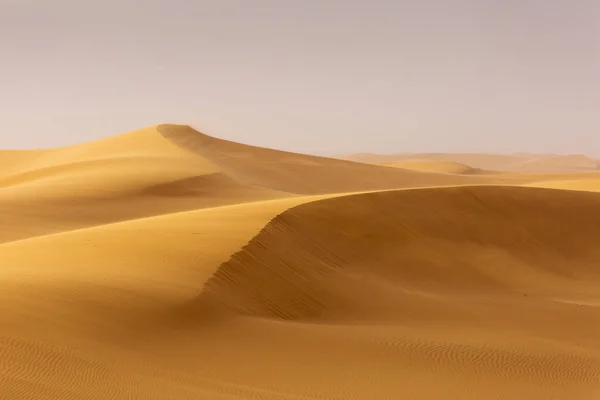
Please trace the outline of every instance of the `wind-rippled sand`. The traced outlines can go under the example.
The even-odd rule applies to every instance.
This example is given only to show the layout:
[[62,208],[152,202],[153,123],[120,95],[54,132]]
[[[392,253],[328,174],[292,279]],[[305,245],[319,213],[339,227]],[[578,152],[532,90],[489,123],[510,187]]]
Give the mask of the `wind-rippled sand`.
[[0,399],[288,399],[582,399],[600,399],[600,199],[593,174],[465,173],[472,166],[444,163],[419,171],[422,164],[383,166],[281,152],[215,139],[185,126],[164,125],[62,149],[0,153]]

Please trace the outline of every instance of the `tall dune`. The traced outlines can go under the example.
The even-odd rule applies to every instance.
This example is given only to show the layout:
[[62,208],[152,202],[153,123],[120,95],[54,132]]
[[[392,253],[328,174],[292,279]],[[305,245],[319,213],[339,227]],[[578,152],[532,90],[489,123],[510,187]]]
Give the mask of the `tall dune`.
[[477,169],[488,171],[522,173],[566,173],[593,172],[600,170],[600,163],[592,158],[582,155],[565,155],[521,153],[511,154],[457,153],[431,153],[409,154],[381,154],[359,153],[341,157],[341,159],[374,164],[422,161],[454,163],[464,164]]
[[583,155],[549,155],[551,156],[539,157],[533,157],[511,166],[511,170],[521,172],[569,172],[600,171],[600,163],[597,161]]

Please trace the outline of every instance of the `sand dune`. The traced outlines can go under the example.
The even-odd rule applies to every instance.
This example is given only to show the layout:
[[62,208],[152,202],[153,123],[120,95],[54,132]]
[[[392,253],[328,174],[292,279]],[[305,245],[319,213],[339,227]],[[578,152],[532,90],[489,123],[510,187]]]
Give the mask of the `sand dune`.
[[69,147],[31,153],[16,152],[7,163],[18,166],[1,171],[0,177],[0,213],[6,225],[0,236],[0,242],[131,219],[171,212],[257,200],[282,197],[288,195],[265,188],[258,188],[236,180],[224,173],[209,161],[181,149],[163,138],[153,127],[97,141]]
[[525,173],[566,173],[591,172],[600,170],[600,162],[584,155],[555,155],[522,153],[499,155],[501,154],[453,153],[389,154],[380,154],[360,153],[341,157],[341,159],[374,164],[420,161],[443,162],[464,164],[480,170]]
[[451,174],[473,174],[481,171],[461,163],[446,161],[416,161],[405,161],[382,163],[381,165],[392,167],[431,172]]
[[[210,137],[185,126],[164,125],[66,148],[25,152],[0,152],[0,214],[3,221],[0,248],[0,399],[220,399],[298,400],[319,399],[594,399],[600,397],[600,248],[600,195],[595,174],[573,173],[471,175],[455,169],[464,165],[436,161],[426,166],[437,173],[313,157],[244,145]],[[506,184],[549,187],[519,187]]]
[[246,145],[215,138],[201,134],[189,127],[174,125],[162,125],[157,128],[165,137],[182,148],[209,160],[235,178],[253,185],[296,194],[319,194],[400,188],[419,186],[428,186],[481,183],[485,180],[470,177],[447,176],[433,173],[403,169],[395,169],[322,157],[304,155]]
[[600,177],[596,177],[596,179],[582,179],[562,180],[558,180],[554,181],[552,180],[542,181],[528,185],[534,187],[550,188],[572,190],[595,191],[600,191]]
[[182,125],[160,125],[88,143],[62,148],[29,152],[0,152],[0,166],[7,165],[0,173],[0,214],[7,228],[0,232],[0,243],[30,237],[173,212],[308,194],[320,194],[424,186],[472,183],[484,183],[475,177],[463,177],[387,168],[261,148],[216,139]]
[[583,155],[564,155],[562,156],[556,156],[534,157],[511,166],[511,169],[520,172],[536,171],[553,172],[572,172],[595,171],[600,171],[600,163],[597,161]]
[[[553,296],[566,290],[591,295],[595,293],[600,275],[596,267],[600,254],[594,243],[600,232],[600,194],[512,187],[481,186],[380,192],[339,197],[298,206],[277,217],[258,236],[219,271],[207,286],[207,292],[225,299],[236,299],[232,308],[251,315],[297,319],[329,317],[336,312],[336,296],[343,282],[358,284],[351,293],[364,290],[367,281],[374,283],[369,293],[382,293],[389,289],[400,295],[440,292],[463,296],[467,294],[488,295],[501,293],[510,295]],[[350,297],[343,306],[347,311],[365,306],[365,299]],[[567,224],[576,224],[580,228],[566,240],[562,231]],[[375,310],[368,306],[366,315],[373,318]],[[386,296],[384,302],[372,306],[390,307]],[[420,309],[419,317],[427,317]],[[381,211],[373,215],[373,208]],[[403,306],[402,301],[391,302]]]
[[362,153],[360,154],[348,155],[341,158],[347,160],[375,164],[409,161],[431,161],[454,162],[467,165],[473,168],[495,171],[506,171],[512,165],[522,162],[531,158],[531,156],[520,154],[487,154],[465,153],[445,153],[393,154],[380,154]]

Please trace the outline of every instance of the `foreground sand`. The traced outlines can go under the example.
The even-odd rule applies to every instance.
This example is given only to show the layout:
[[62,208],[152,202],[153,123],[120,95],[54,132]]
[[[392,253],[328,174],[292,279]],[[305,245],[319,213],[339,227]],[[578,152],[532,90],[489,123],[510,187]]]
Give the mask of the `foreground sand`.
[[600,398],[600,201],[595,175],[461,175],[456,171],[437,174],[302,156],[217,140],[184,127],[162,126],[71,148],[0,155],[0,201],[4,243],[0,244],[0,398],[15,399],[590,399]]

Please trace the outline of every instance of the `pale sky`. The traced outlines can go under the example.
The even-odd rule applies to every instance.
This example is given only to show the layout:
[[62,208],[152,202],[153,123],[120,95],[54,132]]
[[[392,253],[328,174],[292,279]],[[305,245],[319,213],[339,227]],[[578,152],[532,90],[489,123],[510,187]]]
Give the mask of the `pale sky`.
[[582,153],[600,157],[600,0],[143,0],[0,0],[0,149],[47,147],[87,141],[161,123],[187,123],[210,135],[245,143],[314,154],[338,154],[354,152],[505,152]]

